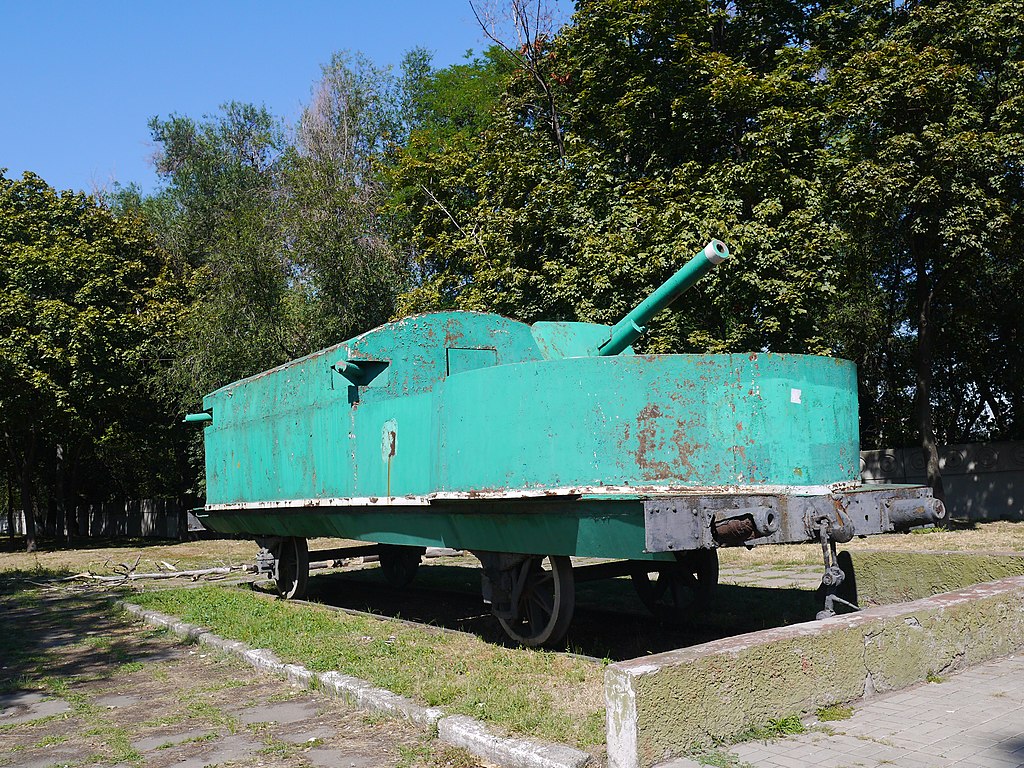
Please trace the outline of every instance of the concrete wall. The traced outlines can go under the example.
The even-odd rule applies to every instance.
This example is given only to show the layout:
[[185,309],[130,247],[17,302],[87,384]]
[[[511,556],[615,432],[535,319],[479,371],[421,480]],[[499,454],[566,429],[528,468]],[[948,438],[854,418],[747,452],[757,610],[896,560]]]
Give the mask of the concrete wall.
[[1014,576],[1024,576],[1024,554],[988,554],[961,552],[909,552],[846,550],[839,553],[839,563],[847,577],[840,589],[841,596],[862,607],[908,602],[990,581],[994,581]]
[[[992,520],[1024,520],[1024,442],[949,445],[940,449],[940,464],[946,496],[946,508],[954,519],[977,521]],[[922,484],[926,481],[925,462],[920,447],[861,452],[861,472],[865,482]]]
[[945,674],[1024,648],[1024,577],[1013,577],[911,602],[877,607],[831,619],[768,630],[609,665],[605,675],[609,768],[645,768],[672,756],[682,754],[695,744],[727,739],[750,727],[793,714],[812,712],[820,707],[855,700],[875,692],[903,688],[926,680],[929,673]]

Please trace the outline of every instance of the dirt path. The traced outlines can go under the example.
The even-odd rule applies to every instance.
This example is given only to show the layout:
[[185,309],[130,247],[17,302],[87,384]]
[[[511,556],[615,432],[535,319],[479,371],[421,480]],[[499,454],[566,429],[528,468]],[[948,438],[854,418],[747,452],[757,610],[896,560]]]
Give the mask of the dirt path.
[[409,766],[469,768],[478,764],[466,753],[446,747],[411,725],[362,713],[332,699],[260,675],[233,658],[205,647],[185,645],[163,632],[152,630],[112,614],[100,597],[77,590],[56,596],[22,593],[0,597],[0,764],[27,768],[82,765],[199,768],[206,766]]

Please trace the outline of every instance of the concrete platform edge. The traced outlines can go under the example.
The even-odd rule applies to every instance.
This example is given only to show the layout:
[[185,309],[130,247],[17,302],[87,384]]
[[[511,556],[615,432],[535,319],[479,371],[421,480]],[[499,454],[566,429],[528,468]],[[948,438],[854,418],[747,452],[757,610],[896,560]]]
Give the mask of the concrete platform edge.
[[870,608],[857,613],[721,639],[696,646],[612,664],[606,669],[605,684],[609,768],[645,768],[673,756],[683,754],[694,744],[729,738],[749,726],[830,705],[854,701],[877,692],[899,690],[924,681],[932,673],[942,675],[1017,651],[1024,647],[1024,577],[1017,576],[905,603]]

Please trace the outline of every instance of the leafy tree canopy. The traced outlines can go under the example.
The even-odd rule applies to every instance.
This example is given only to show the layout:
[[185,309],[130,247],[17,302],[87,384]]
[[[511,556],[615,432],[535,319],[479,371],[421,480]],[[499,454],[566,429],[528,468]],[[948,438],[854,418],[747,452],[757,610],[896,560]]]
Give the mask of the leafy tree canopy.
[[39,472],[52,472],[57,461],[63,473],[55,493],[62,496],[64,478],[80,491],[104,498],[112,489],[89,487],[87,466],[98,466],[122,481],[121,490],[139,491],[134,470],[122,463],[121,448],[141,438],[152,424],[152,402],[146,385],[154,368],[153,354],[157,343],[176,316],[176,305],[162,255],[137,217],[116,217],[85,194],[58,193],[38,177],[28,172],[19,181],[0,176],[0,360],[0,408],[9,470],[19,478],[28,524],[33,523],[35,486]]

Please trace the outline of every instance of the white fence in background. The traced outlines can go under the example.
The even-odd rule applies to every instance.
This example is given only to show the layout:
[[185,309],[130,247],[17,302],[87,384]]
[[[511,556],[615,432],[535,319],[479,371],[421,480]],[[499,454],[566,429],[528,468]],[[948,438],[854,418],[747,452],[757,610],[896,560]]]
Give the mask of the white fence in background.
[[[69,513],[68,525],[78,538],[151,538],[184,539],[198,522],[177,499],[147,499],[82,506]],[[53,525],[41,520],[37,522],[37,533],[48,537],[66,535],[66,531],[53,531]],[[14,514],[14,534],[24,534],[24,519],[20,511]],[[7,515],[0,513],[0,534],[9,534]]]

